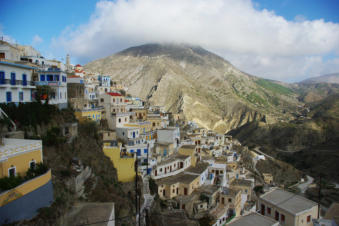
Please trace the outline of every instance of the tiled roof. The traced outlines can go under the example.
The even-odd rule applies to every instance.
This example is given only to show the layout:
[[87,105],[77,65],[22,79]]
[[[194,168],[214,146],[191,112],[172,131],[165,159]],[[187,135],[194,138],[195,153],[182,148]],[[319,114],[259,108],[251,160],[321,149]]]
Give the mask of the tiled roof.
[[121,94],[112,92],[110,92],[106,94],[109,94],[107,95],[114,96],[123,96]]

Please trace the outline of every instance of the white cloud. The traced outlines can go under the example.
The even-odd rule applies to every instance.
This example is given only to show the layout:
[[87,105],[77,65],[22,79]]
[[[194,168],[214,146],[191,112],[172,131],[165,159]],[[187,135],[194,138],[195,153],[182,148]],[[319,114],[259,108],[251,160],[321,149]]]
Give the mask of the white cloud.
[[246,72],[274,79],[287,80],[296,80],[315,71],[324,72],[324,65],[333,65],[338,68],[336,63],[332,64],[323,60],[323,56],[330,54],[339,55],[339,24],[327,22],[321,19],[310,21],[305,18],[297,17],[295,21],[289,21],[271,11],[261,10],[250,0],[117,0],[116,2],[104,1],[97,3],[96,10],[91,17],[88,23],[71,30],[67,28],[59,38],[54,40],[54,46],[62,45],[69,53],[83,62],[106,56],[127,47],[152,42],[172,42],[196,44],[220,54]]
[[43,42],[43,40],[40,36],[36,34],[36,36],[35,34],[32,40],[32,45],[34,46],[38,45]]

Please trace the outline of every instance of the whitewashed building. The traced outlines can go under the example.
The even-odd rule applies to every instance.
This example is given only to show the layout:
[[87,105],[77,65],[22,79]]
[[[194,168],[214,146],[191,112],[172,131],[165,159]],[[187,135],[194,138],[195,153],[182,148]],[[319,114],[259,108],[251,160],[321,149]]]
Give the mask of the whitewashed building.
[[32,80],[33,67],[28,66],[20,64],[12,63],[10,62],[0,61],[0,103],[17,103],[15,104],[21,103],[32,102],[32,91],[36,88],[33,83]]
[[43,86],[45,85],[51,87],[53,91],[52,95],[49,100],[49,104],[56,105],[60,109],[68,108],[67,107],[67,77],[66,73],[58,68],[54,67],[51,67],[46,70],[42,70],[38,71],[38,80],[39,81],[35,82],[36,86]]

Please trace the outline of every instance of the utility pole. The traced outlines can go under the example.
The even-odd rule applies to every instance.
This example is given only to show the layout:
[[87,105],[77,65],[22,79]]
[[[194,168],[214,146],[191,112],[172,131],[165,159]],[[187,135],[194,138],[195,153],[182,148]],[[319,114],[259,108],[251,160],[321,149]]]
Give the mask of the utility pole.
[[[134,167],[135,165],[135,203],[136,215],[138,212],[138,175],[137,170],[138,172],[138,166],[137,159],[136,157],[135,163]],[[140,219],[140,214],[139,217]]]
[[320,207],[321,197],[321,178],[322,178],[320,174],[319,179],[319,183],[318,198],[318,220],[320,217],[320,213],[321,205]]

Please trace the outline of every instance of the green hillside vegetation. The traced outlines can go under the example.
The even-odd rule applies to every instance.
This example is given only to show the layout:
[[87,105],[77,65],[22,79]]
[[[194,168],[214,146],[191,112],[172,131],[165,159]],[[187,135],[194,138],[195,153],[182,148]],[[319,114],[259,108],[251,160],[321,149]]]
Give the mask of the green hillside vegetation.
[[264,88],[271,91],[271,92],[284,95],[290,95],[294,93],[291,89],[284,86],[278,84],[265,79],[258,79],[254,81],[256,82],[255,83]]
[[261,146],[261,150],[269,154],[274,157],[292,164],[299,169],[313,176],[317,176],[322,173],[329,180],[335,180],[339,181],[339,152],[338,148],[339,144],[339,95],[337,94],[328,97],[320,102],[315,103],[311,106],[311,110],[306,117],[298,120],[287,122],[282,122],[271,125],[255,122],[249,123],[237,129],[229,132],[247,146],[253,147],[257,145]]

